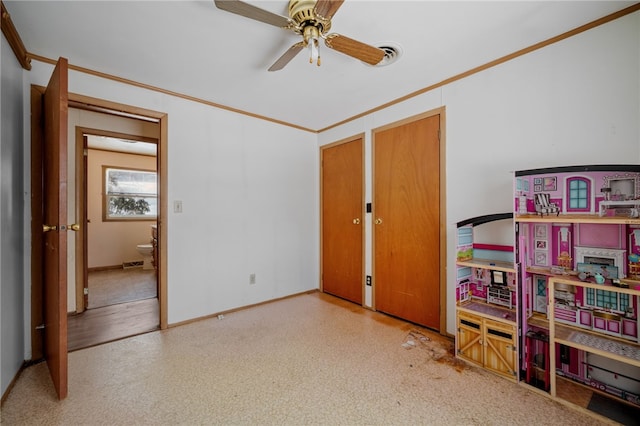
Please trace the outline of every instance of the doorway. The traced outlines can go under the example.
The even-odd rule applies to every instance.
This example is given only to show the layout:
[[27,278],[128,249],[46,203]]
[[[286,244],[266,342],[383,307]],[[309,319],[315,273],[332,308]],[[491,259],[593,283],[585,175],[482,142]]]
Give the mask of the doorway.
[[[156,161],[159,181],[158,204],[156,264],[157,268],[156,289],[157,299],[154,299],[153,314],[154,328],[167,329],[167,292],[166,253],[167,229],[164,219],[167,215],[166,200],[167,181],[166,175],[161,172],[167,168],[167,152],[168,116],[163,113],[76,94],[68,93],[69,105],[70,142],[74,140],[73,130],[82,130],[73,116],[82,115],[86,118],[90,114],[114,118],[125,118],[155,126],[157,130],[153,140],[158,148]],[[32,218],[32,239],[32,307],[31,312],[32,320],[32,360],[40,360],[44,355],[44,347],[43,332],[40,326],[43,322],[42,313],[44,284],[42,278],[42,266],[39,260],[38,249],[42,244],[42,238],[38,230],[42,228],[41,206],[42,194],[41,180],[42,152],[41,88],[32,85]],[[79,225],[77,232],[70,234],[68,251],[70,279],[68,295],[70,311],[84,311],[84,301],[83,286],[76,286],[76,281],[87,282],[82,277],[87,268],[83,242],[87,223],[82,218],[84,201],[74,196],[65,207],[76,216],[68,218]],[[70,178],[76,172],[74,186],[78,182],[83,182],[83,167],[74,167],[84,161],[83,149],[69,152]],[[90,121],[86,123],[93,128],[108,128],[108,126],[98,125]],[[67,323],[62,333],[67,338]],[[139,318],[130,322],[144,323]],[[84,194],[84,190],[79,190],[76,194]],[[121,318],[125,317],[117,314],[110,314]],[[133,314],[129,308],[126,312]]]
[[83,112],[83,117],[78,122],[104,123],[104,127],[134,130],[132,134],[76,126],[76,183],[77,217],[84,231],[76,253],[82,253],[76,267],[75,293],[76,297],[75,312],[69,317],[68,344],[70,351],[158,329],[159,325],[158,304],[157,253],[158,185],[157,140],[157,123],[138,123],[129,119],[104,117],[93,112]]
[[77,140],[83,155],[83,180],[76,185],[84,192],[79,199],[83,200],[83,219],[87,222],[83,251],[87,254],[82,279],[77,279],[76,294],[82,293],[76,304],[76,311],[81,312],[85,309],[92,309],[149,298],[157,298],[156,262],[153,255],[157,238],[157,141],[152,138],[144,138],[139,136],[84,129],[79,129]]

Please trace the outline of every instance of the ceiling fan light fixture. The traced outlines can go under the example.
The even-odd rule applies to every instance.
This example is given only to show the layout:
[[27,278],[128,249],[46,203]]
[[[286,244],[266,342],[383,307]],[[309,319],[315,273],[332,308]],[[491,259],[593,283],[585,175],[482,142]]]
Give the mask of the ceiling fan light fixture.
[[319,39],[321,35],[320,30],[316,27],[311,25],[304,28],[304,39],[306,46],[309,50],[309,62],[312,63],[316,62],[318,66],[320,66],[319,43]]
[[316,62],[318,67],[321,64],[319,52],[319,43],[317,39],[312,39],[309,43],[310,57],[309,62],[311,63]]
[[397,56],[395,49],[392,55],[384,50],[337,33],[328,33],[331,27],[331,19],[346,0],[289,0],[288,17],[276,14],[241,0],[214,0],[216,5],[219,9],[291,31],[303,37],[302,41],[295,43],[269,67],[268,71],[278,71],[284,67],[302,50],[308,47],[311,63],[316,62],[320,67],[320,56],[319,51],[320,39],[323,39],[326,46],[331,49],[371,65],[379,64],[384,65],[390,63],[387,59]]

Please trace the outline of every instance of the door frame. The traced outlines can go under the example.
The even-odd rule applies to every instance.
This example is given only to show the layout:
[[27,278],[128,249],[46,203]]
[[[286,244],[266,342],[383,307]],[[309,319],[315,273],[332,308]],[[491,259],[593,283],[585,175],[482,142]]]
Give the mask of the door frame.
[[[87,296],[84,291],[88,284],[88,233],[87,229],[88,225],[87,196],[87,173],[88,173],[85,153],[87,149],[85,135],[92,135],[119,138],[149,143],[160,144],[157,138],[136,135],[112,131],[107,130],[76,126],[75,131],[75,139],[76,189],[75,193],[76,205],[76,221],[81,224],[78,234],[79,244],[76,241],[75,253],[76,281],[75,285],[76,303],[76,313],[82,313],[87,307]],[[159,169],[159,164],[156,164],[156,168]],[[158,163],[158,158],[156,155],[156,163]],[[159,172],[160,180],[162,176]]]
[[[44,334],[39,327],[44,322],[43,313],[43,282],[42,277],[43,269],[40,261],[42,257],[43,196],[41,184],[42,176],[42,146],[43,138],[41,120],[43,115],[41,98],[45,88],[38,85],[31,85],[31,106],[31,240],[31,335],[32,361],[42,359],[44,355],[44,348],[43,344]],[[160,126],[157,156],[158,172],[160,176],[158,195],[159,199],[157,224],[158,228],[158,289],[160,330],[168,328],[167,272],[168,210],[167,192],[168,148],[168,114],[166,113],[72,93],[68,93],[69,107],[84,109],[132,118],[148,118],[157,120]],[[81,244],[76,244],[76,249]]]
[[[440,325],[439,329],[439,333],[443,335],[448,335],[446,330],[447,320],[447,256],[446,191],[446,129],[445,125],[446,121],[446,108],[443,106],[431,110],[371,129],[372,147],[372,167],[373,165],[375,151],[374,147],[375,143],[375,133],[381,131],[401,126],[408,123],[439,115],[439,159],[440,163],[439,190],[439,207],[440,211],[439,222],[439,255],[440,259],[439,276],[439,294],[440,310],[439,321]],[[372,232],[372,270],[375,271],[375,239]],[[372,308],[376,310],[375,289],[376,281],[374,276],[372,287]],[[375,195],[375,189],[373,186],[375,170],[372,170],[371,178],[372,192]]]
[[323,156],[324,150],[344,144],[353,142],[362,139],[362,155],[361,159],[363,174],[361,177],[362,183],[362,203],[360,215],[362,223],[361,262],[362,266],[361,275],[361,290],[362,306],[366,307],[366,287],[364,282],[364,278],[366,273],[366,210],[365,206],[366,194],[366,173],[365,156],[366,142],[365,133],[360,133],[322,146],[321,145],[319,159],[321,163],[319,168],[320,172],[319,182],[320,208],[319,216],[320,222],[320,262],[319,273],[320,291],[324,292],[323,270],[324,266],[323,249],[324,245],[323,214],[323,181],[324,177]]
[[44,197],[42,185],[43,179],[43,154],[44,132],[42,125],[44,117],[44,106],[43,101],[44,87],[32,85],[30,90],[31,128],[30,164],[31,172],[30,184],[31,192],[31,329],[32,360],[39,360],[44,358],[44,332],[40,327],[44,322],[44,297],[43,267],[42,263],[44,238],[42,232],[44,221],[43,211]]

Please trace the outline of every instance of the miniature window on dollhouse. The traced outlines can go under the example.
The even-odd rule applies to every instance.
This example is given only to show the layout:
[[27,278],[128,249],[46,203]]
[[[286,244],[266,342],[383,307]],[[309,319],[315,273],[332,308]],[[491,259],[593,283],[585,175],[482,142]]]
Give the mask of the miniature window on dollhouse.
[[586,305],[599,308],[625,312],[629,306],[629,295],[627,294],[604,290],[598,290],[587,288],[586,291]]
[[568,211],[581,212],[590,211],[590,204],[591,184],[589,180],[582,178],[571,178],[567,180],[568,201],[567,208]]

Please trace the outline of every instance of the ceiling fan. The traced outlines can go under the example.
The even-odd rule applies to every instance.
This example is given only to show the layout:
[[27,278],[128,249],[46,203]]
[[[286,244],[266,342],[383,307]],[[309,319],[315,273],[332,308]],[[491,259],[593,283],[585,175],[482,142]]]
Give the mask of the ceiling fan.
[[309,49],[310,63],[316,62],[320,67],[319,40],[323,39],[327,47],[357,59],[371,65],[375,65],[382,61],[385,55],[385,51],[381,49],[358,41],[336,33],[327,34],[331,27],[331,19],[345,0],[290,0],[288,10],[289,17],[276,14],[239,0],[214,0],[216,6],[220,9],[285,29],[290,30],[302,36],[303,40],[290,47],[268,70],[275,71],[282,69],[301,51],[305,48]]

